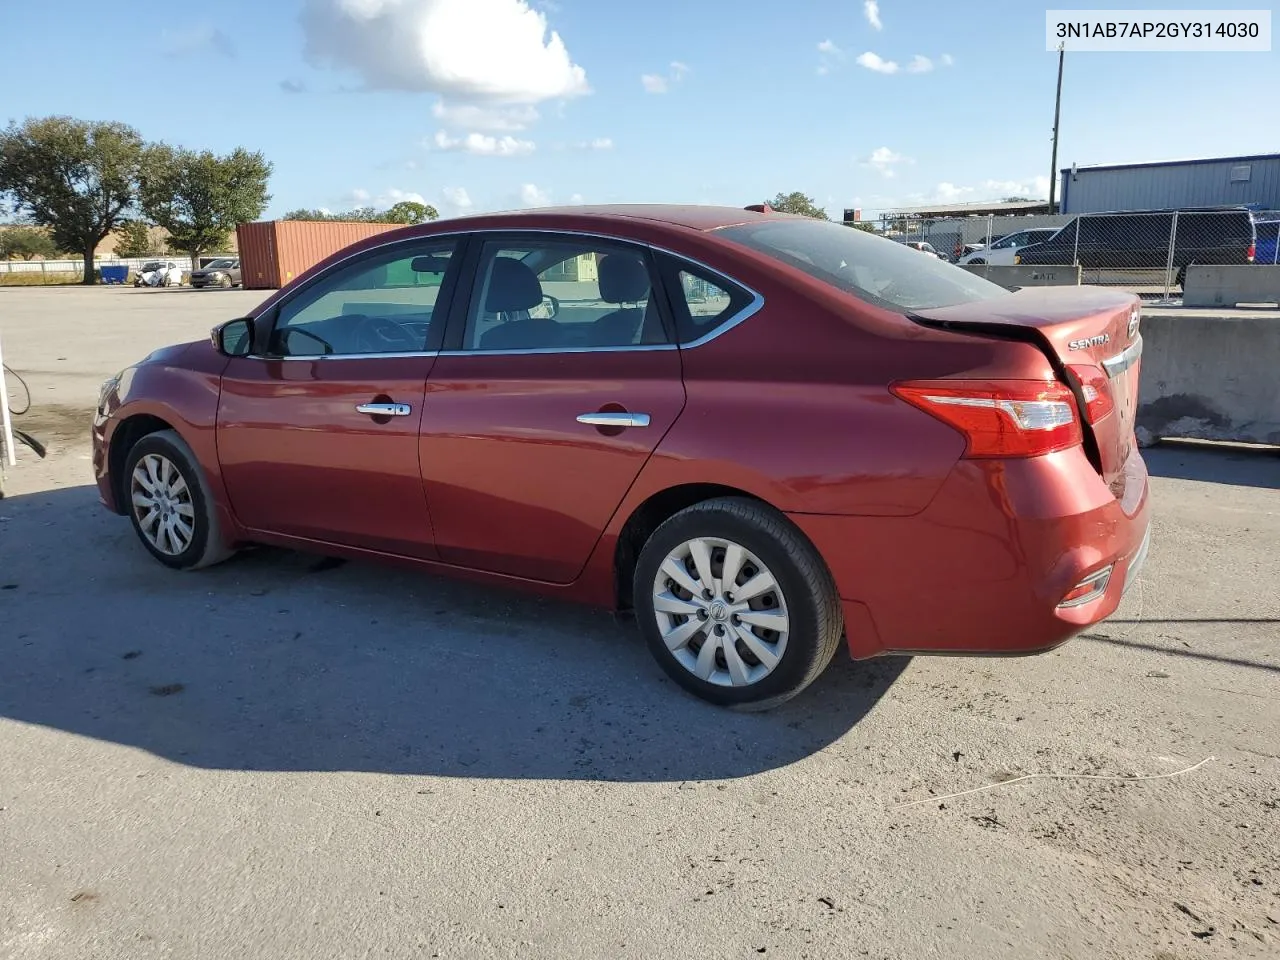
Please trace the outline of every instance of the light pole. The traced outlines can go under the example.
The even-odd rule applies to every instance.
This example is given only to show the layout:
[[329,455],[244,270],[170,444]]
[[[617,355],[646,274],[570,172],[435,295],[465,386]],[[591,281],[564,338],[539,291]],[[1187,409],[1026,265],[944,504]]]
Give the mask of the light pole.
[[1058,177],[1057,162],[1060,114],[1065,44],[1060,42],[1058,49],[1059,54],[1053,135],[1050,184],[1049,189],[1049,214],[1057,213],[1055,202]]

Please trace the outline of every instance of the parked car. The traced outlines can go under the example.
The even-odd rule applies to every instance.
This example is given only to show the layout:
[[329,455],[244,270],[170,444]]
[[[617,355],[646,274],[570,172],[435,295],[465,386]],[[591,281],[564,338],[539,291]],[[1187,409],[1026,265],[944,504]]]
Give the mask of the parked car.
[[1243,207],[1179,210],[1176,237],[1173,232],[1173,211],[1111,213],[1082,215],[1066,224],[1049,239],[1017,251],[1014,258],[1017,263],[1040,265],[1069,265],[1076,263],[1087,269],[1163,269],[1170,263],[1170,240],[1174,238],[1172,264],[1176,272],[1176,284],[1182,286],[1187,265],[1247,264],[1254,262],[1256,250],[1255,226],[1251,212]]
[[935,256],[943,260],[947,259],[945,254],[941,253],[928,242],[924,241],[901,241],[904,245],[912,249]]
[[165,287],[181,285],[183,271],[175,261],[148,261],[136,272],[133,286]]
[[249,313],[217,326],[210,339],[163,348],[104,384],[93,423],[93,468],[103,504],[129,519],[143,546],[158,562],[178,570],[209,566],[251,542],[388,561],[634,612],[655,660],[682,687],[717,704],[769,706],[795,695],[820,674],[842,641],[855,659],[888,653],[1025,654],[1052,649],[1113,612],[1147,556],[1147,473],[1133,436],[1139,365],[1139,299],[1128,293],[1090,287],[1028,288],[1015,293],[886,239],[809,218],[711,207],[611,207],[550,209],[440,221],[370,237],[326,259]]
[[239,258],[223,258],[214,260],[190,274],[190,285],[194,288],[201,288],[209,286],[217,286],[227,288],[241,285],[241,267]]
[[993,241],[989,248],[978,245],[978,249],[960,258],[959,264],[969,264],[1014,265],[1016,252],[1032,244],[1045,241],[1057,233],[1059,228],[1028,228]]
[[1274,265],[1280,263],[1280,252],[1278,252],[1278,233],[1280,233],[1280,220],[1275,219],[1255,220],[1256,238],[1255,264]]

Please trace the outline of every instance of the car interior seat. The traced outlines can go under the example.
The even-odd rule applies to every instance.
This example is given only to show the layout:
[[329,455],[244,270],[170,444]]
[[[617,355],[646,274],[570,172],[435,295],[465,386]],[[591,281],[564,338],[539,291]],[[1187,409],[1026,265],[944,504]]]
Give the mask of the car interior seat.
[[492,263],[488,286],[483,307],[487,313],[498,315],[504,322],[483,334],[478,347],[485,350],[506,349],[528,349],[556,345],[560,340],[560,324],[549,318],[530,318],[529,311],[543,303],[543,291],[537,276],[530,267],[520,261],[506,257],[496,257]]
[[611,304],[618,304],[620,308],[601,317],[594,322],[591,337],[592,344],[618,346],[635,343],[638,331],[650,312],[654,319],[653,323],[644,322],[646,332],[652,325],[660,327],[650,299],[650,280],[647,266],[639,256],[627,254],[610,254],[601,258],[598,265],[598,281],[601,300]]

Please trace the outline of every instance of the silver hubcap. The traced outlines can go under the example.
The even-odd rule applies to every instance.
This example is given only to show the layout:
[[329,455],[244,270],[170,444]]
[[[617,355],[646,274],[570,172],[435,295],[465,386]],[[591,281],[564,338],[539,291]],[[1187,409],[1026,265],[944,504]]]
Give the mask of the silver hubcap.
[[138,461],[131,478],[131,498],[133,511],[142,532],[150,544],[162,553],[171,556],[179,556],[190,546],[195,533],[195,512],[189,487],[175,464],[160,454],[148,454]]
[[737,543],[719,538],[696,538],[675,547],[660,566],[653,585],[653,599],[658,628],[669,651],[682,666],[700,679],[720,686],[741,687],[757,683],[775,670],[785,653],[789,630],[789,618],[784,596],[774,576],[757,557]]

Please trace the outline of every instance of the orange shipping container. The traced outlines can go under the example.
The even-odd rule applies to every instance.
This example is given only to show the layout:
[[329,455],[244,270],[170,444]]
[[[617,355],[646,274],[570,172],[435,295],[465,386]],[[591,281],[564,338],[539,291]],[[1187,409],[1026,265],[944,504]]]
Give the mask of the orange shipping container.
[[287,284],[313,266],[347,246],[377,234],[402,228],[397,224],[321,221],[263,221],[237,225],[237,241],[245,289],[277,289]]

